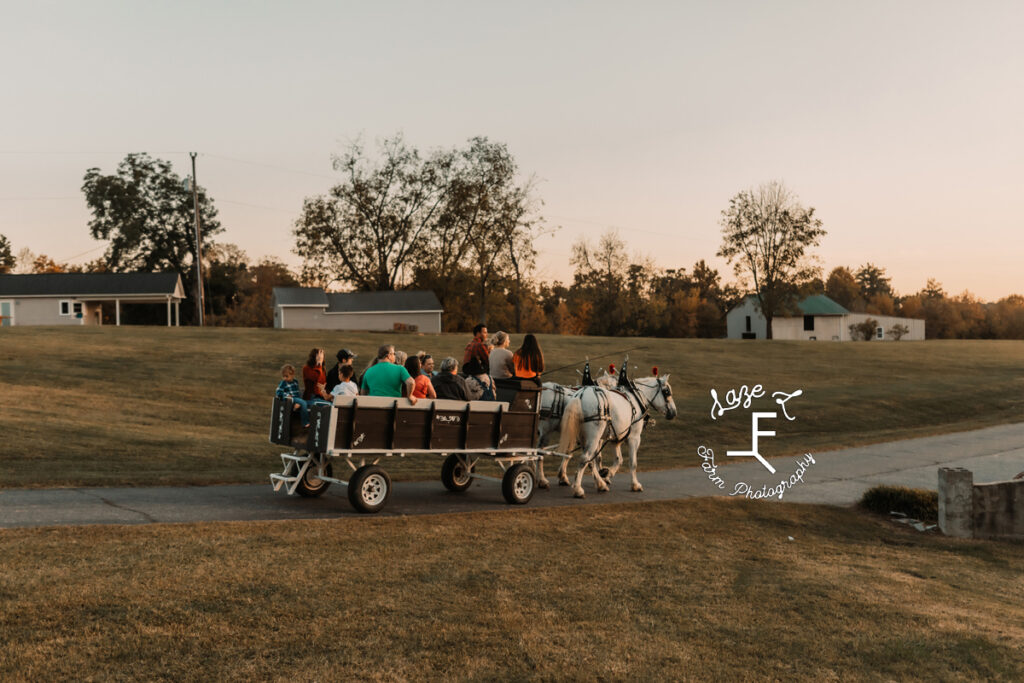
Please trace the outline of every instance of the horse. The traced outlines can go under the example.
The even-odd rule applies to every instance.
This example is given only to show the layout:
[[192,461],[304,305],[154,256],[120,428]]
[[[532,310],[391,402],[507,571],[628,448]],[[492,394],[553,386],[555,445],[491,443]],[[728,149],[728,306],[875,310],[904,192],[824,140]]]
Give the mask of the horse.
[[[636,477],[637,454],[646,417],[652,407],[661,412],[671,421],[677,413],[667,375],[643,378],[614,390],[596,386],[584,387],[574,394],[567,404],[560,425],[559,452],[570,453],[582,438],[582,450],[573,488],[574,497],[584,498],[585,494],[581,484],[583,476],[588,466],[592,467],[598,491],[609,491],[609,482],[616,474],[623,461],[621,446],[625,442],[630,457],[631,491],[638,492],[644,490]],[[597,460],[605,443],[615,444],[616,462],[608,471],[607,480],[601,476]]]
[[[574,394],[580,390],[582,386],[568,386],[550,382],[543,382],[540,403],[540,415],[537,446],[544,446],[548,437],[559,432],[561,421],[567,404]],[[545,489],[549,487],[549,482],[543,473],[543,457],[538,461],[537,472],[537,483],[539,488]],[[563,458],[558,469],[558,476],[560,485],[568,485],[569,481],[566,472],[568,458]],[[607,388],[612,388],[615,384],[615,377],[605,372],[596,380],[598,385]]]

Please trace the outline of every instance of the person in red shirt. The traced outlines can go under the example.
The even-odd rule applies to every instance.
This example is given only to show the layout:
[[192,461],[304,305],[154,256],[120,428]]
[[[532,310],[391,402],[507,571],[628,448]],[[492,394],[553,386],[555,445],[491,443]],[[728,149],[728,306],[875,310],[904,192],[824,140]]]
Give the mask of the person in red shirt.
[[332,398],[326,391],[326,373],[324,367],[325,351],[321,348],[313,348],[310,353],[306,363],[302,369],[304,388],[302,398],[307,401],[316,400],[331,402]]

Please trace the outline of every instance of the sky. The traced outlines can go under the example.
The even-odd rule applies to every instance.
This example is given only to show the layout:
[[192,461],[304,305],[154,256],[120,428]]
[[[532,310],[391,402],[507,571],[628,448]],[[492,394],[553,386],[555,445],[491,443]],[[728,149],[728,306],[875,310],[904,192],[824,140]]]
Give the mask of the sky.
[[460,146],[477,134],[507,144],[525,178],[534,176],[546,223],[557,231],[540,241],[539,276],[571,281],[570,245],[615,228],[633,253],[666,268],[688,268],[703,258],[732,280],[731,267],[715,256],[721,241],[720,215],[733,195],[768,181],[781,180],[821,217],[828,233],[815,251],[824,269],[873,263],[886,269],[898,293],[915,293],[934,277],[953,295],[967,290],[987,301],[1024,291],[1024,2],[443,2],[112,2],[4,2],[0,43],[4,92],[0,114],[0,231],[14,246],[77,264],[102,256],[104,244],[90,237],[81,179],[90,166],[111,174],[126,154],[140,151],[170,161],[181,176],[190,172],[189,151],[197,152],[197,180],[213,198],[225,230],[217,240],[239,245],[253,259],[273,255],[297,267],[291,232],[304,198],[321,194],[339,179],[330,160],[356,138],[372,142],[399,133],[422,151]]

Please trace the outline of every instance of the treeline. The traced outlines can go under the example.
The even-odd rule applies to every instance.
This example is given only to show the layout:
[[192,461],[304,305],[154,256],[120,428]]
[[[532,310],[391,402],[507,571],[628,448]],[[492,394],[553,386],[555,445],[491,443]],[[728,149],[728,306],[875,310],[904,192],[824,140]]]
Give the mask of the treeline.
[[[82,188],[92,218],[87,226],[92,237],[108,242],[104,256],[82,266],[70,266],[23,249],[15,256],[8,240],[0,234],[0,272],[179,272],[193,304],[181,306],[182,324],[195,321],[196,208],[203,233],[203,267],[207,322],[215,325],[272,326],[272,287],[301,285],[346,290],[426,289],[436,293],[444,309],[444,330],[463,332],[482,320],[492,329],[569,334],[722,338],[726,331],[726,313],[750,288],[727,283],[702,258],[688,268],[657,268],[648,256],[628,253],[624,242],[612,231],[592,243],[581,239],[571,249],[572,282],[542,282],[535,271],[536,239],[548,231],[532,179],[522,180],[507,146],[477,136],[463,146],[422,153],[398,136],[381,141],[372,154],[356,142],[333,160],[340,181],[323,194],[305,199],[292,230],[293,251],[302,258],[301,272],[295,274],[275,258],[252,263],[238,247],[215,241],[223,231],[212,199],[203,187],[194,188],[173,172],[170,162],[130,153],[109,176],[92,167],[86,171]],[[727,257],[737,277],[757,288],[767,316],[799,314],[796,304],[804,295],[824,293],[851,311],[925,319],[927,338],[1024,338],[1024,297],[1015,295],[985,304],[967,292],[951,297],[932,279],[917,293],[902,296],[893,291],[884,269],[869,263],[858,268],[836,267],[824,278],[804,252],[826,234],[812,208],[804,209],[780,182],[737,194],[722,215],[723,244],[717,255]],[[135,305],[130,322],[161,324],[166,310]]]

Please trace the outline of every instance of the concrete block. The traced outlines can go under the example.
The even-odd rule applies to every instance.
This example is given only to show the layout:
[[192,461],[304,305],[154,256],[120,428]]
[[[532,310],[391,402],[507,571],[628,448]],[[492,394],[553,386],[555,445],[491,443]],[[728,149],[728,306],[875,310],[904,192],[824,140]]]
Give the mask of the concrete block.
[[949,536],[968,538],[973,537],[973,473],[963,468],[938,468],[938,517],[940,531]]
[[973,486],[973,533],[976,538],[1005,538],[1024,539],[1024,480],[1009,481],[980,484]]

